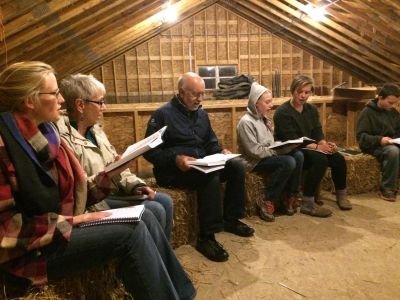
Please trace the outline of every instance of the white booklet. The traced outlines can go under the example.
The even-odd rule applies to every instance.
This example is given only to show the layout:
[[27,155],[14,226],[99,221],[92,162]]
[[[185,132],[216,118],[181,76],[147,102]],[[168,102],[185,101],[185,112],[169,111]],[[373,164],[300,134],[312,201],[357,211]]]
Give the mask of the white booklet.
[[79,224],[80,227],[84,227],[104,224],[119,223],[126,223],[139,222],[145,208],[143,204],[140,205],[132,206],[115,209],[105,210],[105,212],[111,212],[111,215],[97,220],[90,221]]
[[316,141],[307,137],[302,137],[300,138],[291,140],[283,141],[285,142],[278,141],[274,141],[276,142],[267,148],[272,149],[276,149],[283,148],[287,146],[290,146],[294,148],[302,145],[304,146],[308,144],[313,143]]
[[224,168],[226,162],[231,159],[235,158],[241,155],[242,154],[226,154],[218,153],[216,154],[210,155],[199,159],[188,161],[188,165],[189,165],[193,168],[203,172],[206,173],[212,172]]
[[394,138],[396,139],[391,139],[390,141],[395,144],[399,144],[400,146],[400,138]]
[[142,140],[134,144],[130,145],[122,155],[120,160],[114,162],[106,166],[104,170],[107,173],[137,157],[149,150],[156,147],[162,143],[163,143],[162,136],[166,130],[167,126],[165,126],[153,134]]

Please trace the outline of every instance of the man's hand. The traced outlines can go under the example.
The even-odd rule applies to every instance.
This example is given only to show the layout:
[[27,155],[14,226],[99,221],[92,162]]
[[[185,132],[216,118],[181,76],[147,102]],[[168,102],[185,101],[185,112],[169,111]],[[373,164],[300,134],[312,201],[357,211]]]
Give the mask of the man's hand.
[[195,158],[190,156],[183,155],[180,155],[176,156],[176,164],[179,169],[184,172],[186,172],[191,168],[188,164],[187,162],[191,160],[195,160]]
[[154,200],[156,193],[154,190],[147,186],[142,186],[133,190],[132,193],[134,195],[147,195],[149,201],[150,200]]
[[381,140],[381,145],[386,145],[393,144],[392,140],[391,142],[392,138],[390,137],[382,137]]

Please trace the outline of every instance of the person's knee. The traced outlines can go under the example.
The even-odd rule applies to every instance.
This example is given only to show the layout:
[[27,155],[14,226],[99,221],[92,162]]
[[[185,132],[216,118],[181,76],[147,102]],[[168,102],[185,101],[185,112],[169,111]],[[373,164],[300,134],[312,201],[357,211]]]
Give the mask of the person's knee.
[[245,168],[244,163],[240,160],[231,160],[227,162],[226,168],[228,168],[231,173],[238,175],[243,175],[244,177],[245,172]]
[[288,155],[286,162],[286,169],[289,171],[293,171],[296,167],[296,161],[293,157],[289,156]]
[[166,211],[170,211],[173,210],[173,201],[171,197],[168,194],[157,192],[156,196],[154,200],[158,202],[163,206]]
[[321,154],[318,153],[318,155],[314,155],[312,161],[313,165],[317,167],[322,169],[326,169],[328,166],[328,160],[327,155]]
[[391,145],[384,147],[384,152],[383,150],[384,158],[391,160],[398,160],[400,154],[399,147],[398,147],[394,145]]

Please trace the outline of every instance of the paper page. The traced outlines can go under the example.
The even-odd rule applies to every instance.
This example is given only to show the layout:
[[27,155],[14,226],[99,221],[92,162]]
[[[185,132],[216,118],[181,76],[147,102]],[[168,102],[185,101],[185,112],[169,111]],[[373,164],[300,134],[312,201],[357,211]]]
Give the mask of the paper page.
[[109,172],[128,162],[136,157],[137,157],[149,150],[156,147],[162,143],[162,136],[168,126],[164,126],[163,128],[146,138],[128,147],[121,157],[121,159],[112,163],[105,167],[105,172]]
[[195,165],[191,165],[191,168],[193,168],[200,171],[204,173],[208,173],[216,171],[224,168],[225,166],[226,165],[209,166],[203,166]]
[[227,161],[236,157],[240,156],[240,154],[226,154],[218,153],[216,154],[210,155],[203,158],[198,159],[190,161],[188,161],[189,166],[190,165],[194,165],[209,166],[224,165]]

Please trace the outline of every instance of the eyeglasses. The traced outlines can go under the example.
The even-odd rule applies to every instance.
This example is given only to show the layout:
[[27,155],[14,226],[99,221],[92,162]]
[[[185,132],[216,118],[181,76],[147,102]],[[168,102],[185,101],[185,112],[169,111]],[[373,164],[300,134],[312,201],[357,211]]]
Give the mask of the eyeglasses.
[[61,94],[59,89],[58,89],[54,92],[39,92],[39,95],[46,94],[55,96],[57,99],[60,95]]
[[95,100],[84,99],[83,101],[97,104],[97,105],[102,106],[106,104],[106,102],[104,98],[101,99],[97,101]]

